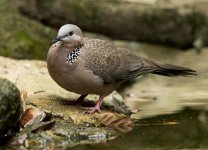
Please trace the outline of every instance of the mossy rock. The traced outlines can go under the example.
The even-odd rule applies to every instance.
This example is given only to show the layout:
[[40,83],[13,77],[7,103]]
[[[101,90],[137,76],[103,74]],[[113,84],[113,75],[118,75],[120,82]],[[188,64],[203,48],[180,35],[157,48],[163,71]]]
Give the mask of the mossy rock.
[[151,5],[147,5],[139,3],[114,0],[115,1],[105,0],[106,1],[100,0],[58,0],[60,1],[53,0],[49,1],[33,0],[29,1],[23,0],[20,2],[16,3],[21,12],[30,18],[34,18],[48,25],[58,28],[64,24],[71,23],[78,25],[82,29],[89,32],[101,33],[102,34],[117,39],[140,41],[169,45],[182,48],[192,47],[195,40],[201,38],[204,45],[208,45],[208,32],[207,28],[208,18],[207,11],[201,8],[208,5],[208,2],[201,3],[192,1],[187,6],[180,4],[177,6],[166,4],[160,6],[156,3]]
[[7,56],[19,59],[25,58],[26,59],[46,59],[47,52],[50,46],[50,42],[53,37],[54,35],[55,37],[55,32],[51,29],[35,21],[26,18],[20,15],[19,13],[14,6],[11,5],[9,1],[5,0],[0,0],[0,12],[1,16],[0,27],[0,55]]
[[20,93],[16,86],[8,80],[0,78],[0,116],[0,139],[7,133],[13,131],[15,127],[17,127],[19,120],[22,108],[22,107],[20,99]]

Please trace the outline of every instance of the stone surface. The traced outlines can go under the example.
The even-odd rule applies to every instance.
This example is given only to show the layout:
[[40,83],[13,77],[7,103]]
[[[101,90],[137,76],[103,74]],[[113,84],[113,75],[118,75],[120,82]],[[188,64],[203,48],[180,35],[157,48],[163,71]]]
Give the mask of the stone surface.
[[20,93],[16,86],[14,84],[7,80],[2,78],[0,78],[0,116],[0,139],[5,135],[3,134],[8,134],[7,136],[11,134],[19,124],[19,119],[21,114],[22,108],[20,98]]

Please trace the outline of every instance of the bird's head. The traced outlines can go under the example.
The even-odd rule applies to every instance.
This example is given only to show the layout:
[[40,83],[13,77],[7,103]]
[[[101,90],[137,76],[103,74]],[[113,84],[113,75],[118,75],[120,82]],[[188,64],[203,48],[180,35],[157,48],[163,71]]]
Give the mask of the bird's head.
[[71,46],[73,46],[73,44],[81,43],[82,39],[83,39],[83,35],[81,30],[78,26],[71,24],[67,24],[65,25],[64,25],[59,29],[58,34],[53,40],[52,43],[53,44],[59,41],[62,41],[63,43],[63,44]]

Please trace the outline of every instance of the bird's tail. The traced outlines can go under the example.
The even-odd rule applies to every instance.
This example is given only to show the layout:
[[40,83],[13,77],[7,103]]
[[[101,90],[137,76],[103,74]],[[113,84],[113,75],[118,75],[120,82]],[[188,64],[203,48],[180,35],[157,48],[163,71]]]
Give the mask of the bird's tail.
[[186,76],[197,75],[197,72],[194,70],[187,68],[173,65],[167,64],[156,64],[155,63],[156,67],[151,73],[165,76]]

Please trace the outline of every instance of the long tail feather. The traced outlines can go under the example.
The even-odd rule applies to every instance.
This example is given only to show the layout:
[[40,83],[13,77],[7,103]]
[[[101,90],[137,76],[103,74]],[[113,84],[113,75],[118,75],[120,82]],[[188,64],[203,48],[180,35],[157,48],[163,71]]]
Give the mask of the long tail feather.
[[197,72],[194,70],[187,68],[173,65],[167,64],[154,64],[157,66],[156,69],[151,73],[155,74],[167,76],[188,76],[197,75]]

